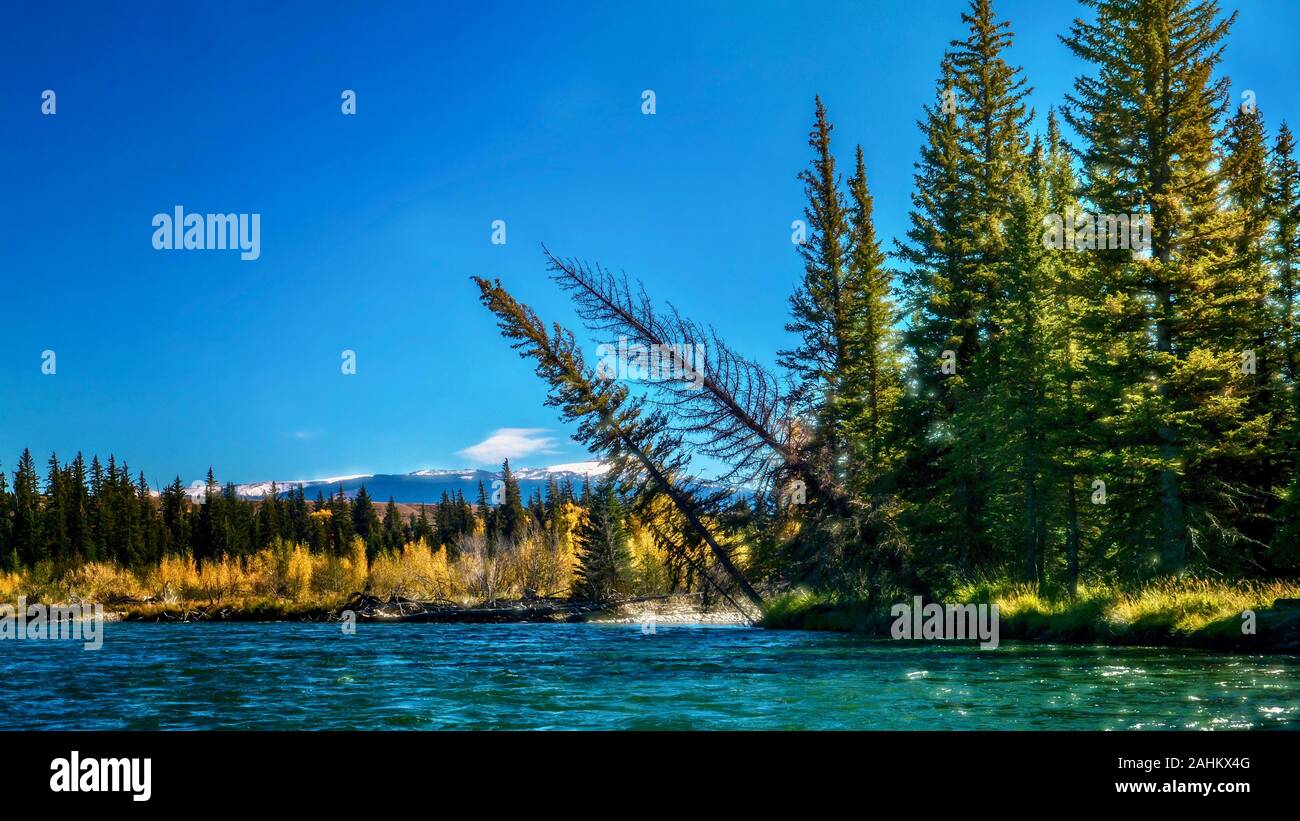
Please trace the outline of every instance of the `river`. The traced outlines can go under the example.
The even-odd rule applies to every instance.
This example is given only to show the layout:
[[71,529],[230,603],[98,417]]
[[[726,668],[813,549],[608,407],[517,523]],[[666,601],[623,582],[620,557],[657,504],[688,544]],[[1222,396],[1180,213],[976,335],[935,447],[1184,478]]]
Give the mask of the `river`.
[[1241,656],[1178,650],[1004,643],[996,651],[936,643],[906,644],[847,635],[740,628],[660,625],[649,635],[637,625],[565,624],[442,625],[428,624],[362,624],[349,636],[336,624],[256,623],[161,624],[109,623],[101,650],[86,652],[78,642],[0,641],[0,678],[8,692],[0,702],[0,729],[899,729],[1198,729],[1270,727],[1300,729],[1300,657]]

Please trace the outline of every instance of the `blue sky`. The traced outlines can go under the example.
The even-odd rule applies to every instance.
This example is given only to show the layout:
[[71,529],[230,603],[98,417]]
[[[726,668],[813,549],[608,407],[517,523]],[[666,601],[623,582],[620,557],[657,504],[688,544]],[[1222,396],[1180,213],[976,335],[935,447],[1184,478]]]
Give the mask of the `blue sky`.
[[[863,143],[881,236],[891,238],[905,226],[920,109],[931,97],[940,57],[949,39],[961,36],[964,1],[924,2],[787,3],[393,4],[8,4],[0,45],[0,222],[4,227],[0,362],[0,465],[11,471],[18,453],[118,453],[154,482],[197,479],[213,464],[222,480],[251,481],[479,465],[501,454],[491,437],[524,466],[585,459],[543,400],[544,386],[498,336],[468,277],[494,275],[545,316],[573,324],[571,308],[544,275],[539,245],[625,270],[686,313],[712,322],[739,348],[769,362],[783,345],[787,298],[801,271],[789,232],[803,205],[796,174],[805,164],[814,93],[826,99],[842,164]],[[1300,119],[1299,3],[1244,0],[1223,64],[1235,91],[1254,90],[1269,127]],[[1003,0],[994,4],[1018,35],[1011,57],[1026,68],[1039,114],[1059,103],[1081,66],[1057,39],[1081,9],[1073,3]],[[243,262],[236,251],[154,251],[151,219],[177,205],[195,211],[261,214],[261,258]],[[344,88],[357,92],[356,116],[339,111]],[[40,114],[42,90],[58,94],[55,116]],[[339,372],[344,349],[357,352],[356,376]],[[507,244],[491,244],[491,222],[506,220]],[[644,89],[657,93],[655,116],[640,113]],[[41,353],[57,354],[57,375],[41,374]]]

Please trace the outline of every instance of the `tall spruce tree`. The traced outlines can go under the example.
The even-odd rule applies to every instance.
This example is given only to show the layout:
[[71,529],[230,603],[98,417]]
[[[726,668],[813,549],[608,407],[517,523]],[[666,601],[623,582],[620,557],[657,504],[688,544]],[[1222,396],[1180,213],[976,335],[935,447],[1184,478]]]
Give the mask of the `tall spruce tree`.
[[[1069,246],[1048,252],[1046,263],[1054,303],[1045,309],[1055,327],[1045,352],[1047,370],[1051,377],[1043,387],[1046,449],[1050,456],[1051,478],[1057,494],[1064,578],[1071,595],[1076,594],[1083,562],[1089,548],[1083,534],[1097,531],[1103,506],[1090,504],[1093,478],[1099,471],[1101,456],[1107,445],[1105,436],[1097,429],[1100,408],[1110,387],[1097,378],[1105,371],[1098,363],[1105,350],[1105,295],[1100,278],[1092,275],[1086,255]],[[1080,211],[1076,177],[1072,166],[1071,151],[1060,130],[1055,111],[1049,111],[1044,175],[1047,188],[1049,219],[1053,223],[1059,218],[1061,226]]]
[[12,541],[21,563],[29,568],[49,556],[42,532],[41,499],[36,469],[30,450],[24,449],[17,466],[14,476]]
[[390,496],[385,508],[383,527],[383,541],[386,550],[396,553],[400,552],[405,543],[404,527],[394,497]]
[[193,535],[193,553],[197,564],[201,565],[205,562],[217,558],[217,548],[219,524],[219,509],[220,503],[219,490],[213,469],[209,467],[203,493],[196,501],[200,506],[195,531]]
[[351,506],[354,533],[365,542],[368,559],[372,561],[384,550],[384,534],[377,510],[365,486],[363,484],[358,490]]
[[820,96],[815,99],[815,121],[807,142],[814,152],[813,163],[798,176],[805,186],[806,237],[797,248],[805,266],[801,284],[790,297],[792,319],[785,329],[796,336],[797,347],[780,352],[780,363],[796,378],[795,407],[813,420],[810,450],[820,454],[821,462],[843,483],[851,414],[843,385],[852,337],[851,323],[859,306],[847,281],[849,270],[849,215],[830,145],[832,128]]
[[954,407],[951,422],[954,434],[953,466],[960,470],[965,524],[974,531],[966,561],[970,567],[1005,561],[1001,548],[1029,539],[1041,545],[1039,483],[1026,478],[1042,469],[1041,436],[1031,432],[1014,453],[996,432],[1005,417],[996,418],[990,411],[1009,395],[1018,396],[1014,406],[1028,414],[1027,405],[1042,405],[1030,395],[1041,387],[1041,379],[1030,389],[1024,372],[1006,366],[1003,360],[1041,342],[1042,326],[1021,327],[1015,339],[1005,323],[1023,315],[1026,304],[1034,302],[1043,285],[1040,249],[1034,238],[1039,225],[1031,182],[1027,179],[1029,114],[1024,100],[1029,91],[1021,70],[1006,60],[1013,38],[1009,22],[997,20],[989,0],[972,0],[970,11],[961,18],[968,28],[967,37],[950,44],[963,165],[961,207],[971,246],[963,281],[970,290],[961,300],[969,305],[974,324],[973,352],[961,382],[961,400]]
[[1274,541],[1275,560],[1281,569],[1290,572],[1300,569],[1300,387],[1300,324],[1296,321],[1300,303],[1297,278],[1300,274],[1300,166],[1295,155],[1295,140],[1285,120],[1281,125],[1269,161],[1269,203],[1273,221],[1273,230],[1267,246],[1273,277],[1273,312],[1277,338],[1290,399],[1290,407],[1286,409],[1289,420],[1277,440],[1279,461],[1286,459],[1292,478],[1284,493],[1279,513],[1281,525]]
[[0,463],[0,568],[7,572],[14,572],[20,568],[20,560],[12,536],[13,501],[8,489],[8,480]]
[[495,512],[496,521],[499,537],[508,542],[515,542],[527,533],[527,522],[526,511],[523,505],[520,487],[510,467],[508,459],[503,462],[502,470],[503,494],[502,501]]
[[281,521],[284,515],[278,484],[273,481],[270,490],[257,507],[257,532],[256,547],[259,549],[273,545],[281,536]]
[[1213,77],[1232,18],[1221,19],[1217,2],[1185,0],[1080,0],[1096,13],[1092,20],[1076,20],[1064,42],[1077,55],[1094,66],[1094,73],[1077,78],[1065,114],[1082,139],[1083,193],[1095,211],[1108,215],[1150,213],[1150,258],[1112,249],[1099,257],[1097,273],[1110,281],[1114,321],[1111,377],[1123,385],[1111,427],[1125,455],[1118,479],[1126,485],[1123,533],[1152,535],[1128,547],[1139,564],[1154,552],[1160,571],[1181,572],[1194,539],[1205,552],[1205,540],[1230,541],[1222,528],[1225,499],[1213,473],[1214,443],[1240,425],[1240,403],[1232,393],[1239,386],[1240,354],[1214,345],[1213,330],[1227,317],[1216,299],[1224,270],[1223,223],[1219,207],[1215,141],[1226,104],[1227,80]]
[[861,588],[885,525],[875,518],[887,486],[888,432],[900,382],[894,351],[888,269],[875,236],[872,199],[867,186],[864,157],[859,146],[845,194],[831,149],[832,126],[819,96],[809,142],[814,156],[810,166],[799,175],[805,185],[807,236],[798,249],[804,264],[803,280],[790,299],[792,319],[785,329],[796,335],[797,346],[780,354],[780,361],[796,381],[791,403],[797,418],[791,438],[803,452],[799,457],[838,486],[846,486],[869,499],[867,517],[850,516],[842,506],[802,486],[800,515],[806,522],[789,548],[796,578],[833,586]]
[[45,500],[42,516],[42,534],[45,541],[44,554],[56,562],[65,563],[70,557],[71,552],[67,529],[69,514],[68,507],[70,492],[64,481],[64,472],[56,454],[52,453],[47,463],[47,474],[45,492]]
[[852,413],[850,429],[855,447],[852,457],[856,475],[851,479],[855,490],[876,500],[887,488],[887,477],[896,455],[892,452],[894,416],[902,389],[901,366],[894,323],[896,310],[891,299],[891,273],[875,233],[873,199],[868,189],[862,147],[857,146],[854,173],[848,182],[849,262],[848,286],[855,294],[857,304],[849,332],[848,361],[844,362],[846,390]]
[[965,569],[980,563],[989,551],[981,523],[978,463],[956,420],[970,405],[979,406],[971,390],[971,372],[981,347],[975,274],[976,242],[969,218],[968,173],[971,162],[963,142],[955,72],[950,56],[941,63],[935,102],[925,107],[920,126],[924,140],[916,167],[907,239],[896,244],[895,255],[905,264],[900,276],[905,319],[904,342],[910,356],[907,389],[900,402],[900,429],[905,455],[899,471],[907,507],[906,523],[921,563],[940,567],[954,561]]
[[623,507],[611,482],[601,482],[594,490],[589,509],[575,532],[576,578],[573,588],[574,598],[599,602],[608,601],[623,590],[630,564],[628,549],[628,534],[623,521]]
[[178,474],[174,480],[163,492],[161,498],[161,514],[166,534],[166,552],[176,555],[188,555],[191,550],[189,524],[186,512],[188,507],[183,483]]
[[[329,540],[331,548],[335,555],[346,555],[350,551],[353,537],[357,535],[352,504],[347,497],[341,484],[336,493],[331,496],[327,506],[330,512],[329,533]],[[369,555],[369,548],[367,544],[367,552]]]
[[79,451],[66,471],[65,482],[67,489],[67,537],[72,555],[82,561],[92,559],[92,533],[89,517],[89,495],[87,485],[87,472],[83,456]]
[[87,554],[88,560],[95,561],[105,554],[105,526],[102,494],[105,486],[105,477],[103,467],[97,455],[92,455],[92,460],[89,477],[89,483],[90,489],[87,512],[87,518],[90,530],[91,546]]
[[1209,557],[1223,570],[1267,564],[1266,548],[1274,540],[1280,499],[1290,480],[1293,461],[1286,457],[1283,440],[1290,425],[1290,390],[1286,380],[1285,355],[1272,293],[1274,281],[1269,268],[1268,242],[1273,223],[1269,186],[1268,150],[1262,114],[1252,101],[1243,103],[1229,121],[1221,165],[1227,208],[1231,218],[1228,262],[1218,271],[1214,326],[1208,331],[1215,344],[1238,357],[1243,377],[1231,390],[1246,397],[1232,425],[1222,432],[1233,440],[1226,448],[1220,446],[1213,465],[1219,480],[1232,490],[1220,506],[1235,537],[1220,554]]
[[1269,184],[1268,199],[1274,226],[1268,244],[1268,258],[1274,274],[1273,300],[1280,346],[1283,353],[1283,364],[1288,380],[1293,384],[1300,380],[1300,327],[1296,315],[1300,308],[1300,282],[1296,281],[1300,273],[1300,166],[1295,155],[1295,140],[1285,120],[1281,123],[1269,161]]

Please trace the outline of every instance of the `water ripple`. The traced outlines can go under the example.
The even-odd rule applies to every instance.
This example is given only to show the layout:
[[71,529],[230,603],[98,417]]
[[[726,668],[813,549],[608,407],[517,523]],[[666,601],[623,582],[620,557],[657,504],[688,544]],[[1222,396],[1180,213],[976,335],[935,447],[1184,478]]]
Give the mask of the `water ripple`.
[[662,625],[653,636],[642,635],[639,625],[361,625],[352,637],[329,625],[311,624],[108,624],[103,650],[86,653],[75,643],[0,641],[0,673],[14,697],[0,701],[0,729],[1146,729],[1300,727],[1300,658],[1254,657],[1152,649],[1005,644],[997,652],[940,644],[900,644],[847,635]]

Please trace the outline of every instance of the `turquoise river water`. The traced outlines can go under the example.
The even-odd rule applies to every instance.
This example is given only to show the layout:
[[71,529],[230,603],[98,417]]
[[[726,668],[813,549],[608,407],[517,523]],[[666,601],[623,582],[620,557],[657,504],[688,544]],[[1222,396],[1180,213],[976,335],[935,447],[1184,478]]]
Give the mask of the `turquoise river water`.
[[1240,656],[1174,650],[1005,643],[993,651],[939,643],[906,644],[838,634],[663,625],[647,636],[638,625],[566,624],[453,625],[363,624],[346,636],[337,624],[105,624],[103,648],[87,652],[75,641],[0,640],[0,677],[11,696],[0,700],[0,729],[1071,729],[1300,728],[1300,657]]

